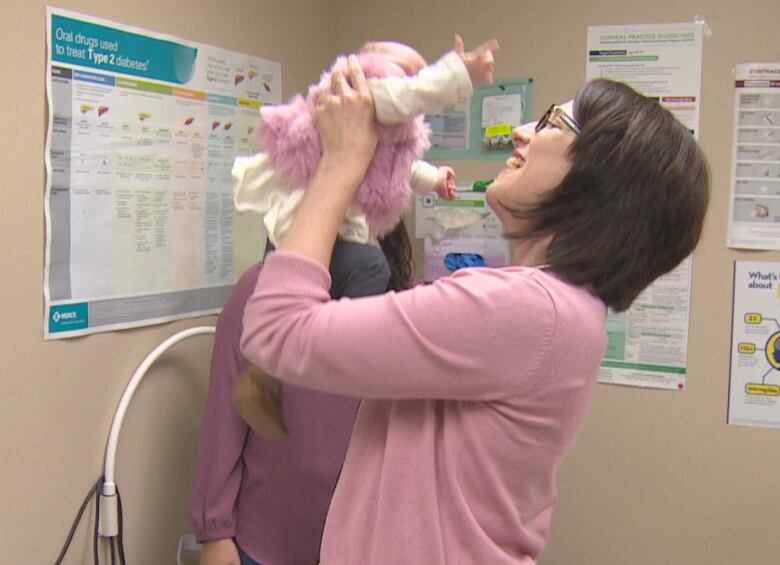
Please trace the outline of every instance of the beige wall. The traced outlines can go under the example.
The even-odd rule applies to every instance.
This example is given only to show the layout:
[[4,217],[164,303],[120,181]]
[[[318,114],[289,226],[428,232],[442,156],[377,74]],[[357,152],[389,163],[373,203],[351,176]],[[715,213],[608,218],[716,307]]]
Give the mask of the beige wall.
[[[147,353],[166,337],[185,327],[216,322],[213,317],[56,342],[42,341],[42,292],[44,240],[43,203],[44,172],[43,161],[46,114],[45,91],[45,1],[3,2],[0,65],[4,70],[0,102],[5,109],[0,154],[4,203],[0,225],[5,271],[0,287],[4,300],[4,322],[0,326],[1,378],[0,407],[0,564],[53,563],[83,498],[102,470],[104,448],[114,411],[128,378]],[[212,341],[210,337],[196,337],[175,347],[147,374],[129,408],[120,439],[116,476],[125,503],[126,551],[131,563],[142,565],[173,564],[178,536],[189,532],[188,501]],[[115,2],[64,0],[57,6],[282,62],[284,93],[300,90],[329,63],[335,48],[327,22],[332,19],[331,2],[296,0],[245,1],[239,0],[170,2],[149,0]],[[65,563],[92,563],[90,537],[83,524]]]
[[[737,253],[724,247],[728,200],[733,96],[731,68],[739,61],[780,61],[777,33],[780,5],[776,0],[716,1],[681,0],[668,8],[665,3],[622,3],[615,0],[568,1],[360,0],[307,0],[155,2],[144,0],[128,3],[73,0],[58,6],[281,61],[285,96],[309,83],[339,50],[351,49],[367,38],[392,37],[415,44],[430,60],[449,47],[453,30],[461,32],[469,45],[496,34],[502,43],[497,75],[534,77],[534,111],[570,96],[584,78],[584,49],[587,24],[691,21],[696,13],[706,18],[715,33],[704,42],[701,141],[712,162],[714,196],[703,242],[695,256],[687,391],[675,393],[600,386],[584,431],[560,476],[560,501],[544,565],[699,565],[768,564],[777,562],[777,526],[780,514],[778,431],[725,425],[729,357],[731,269],[733,259],[780,260],[778,253]],[[215,321],[209,318],[49,343],[42,341],[43,198],[44,176],[42,157],[45,131],[45,2],[5,2],[0,47],[0,64],[5,76],[0,94],[6,134],[0,144],[0,171],[5,195],[0,226],[5,272],[0,289],[6,297],[0,329],[1,380],[0,407],[0,563],[48,563],[54,561],[83,495],[101,472],[105,441],[114,409],[127,379],[146,353],[177,329]],[[147,376],[130,408],[120,442],[117,477],[125,501],[126,549],[132,564],[172,564],[176,539],[189,528],[186,509],[212,339],[201,336],[176,347]],[[455,164],[461,178],[490,178],[496,164],[468,162]],[[66,563],[91,563],[89,537],[83,527]]]

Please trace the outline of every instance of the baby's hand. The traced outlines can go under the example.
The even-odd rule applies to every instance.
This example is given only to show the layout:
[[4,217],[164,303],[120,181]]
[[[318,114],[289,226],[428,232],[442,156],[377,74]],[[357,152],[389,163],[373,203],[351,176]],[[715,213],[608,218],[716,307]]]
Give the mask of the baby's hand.
[[492,39],[484,43],[475,49],[465,53],[463,39],[457,34],[455,34],[454,45],[454,50],[461,58],[469,74],[472,84],[490,84],[493,82],[494,62],[494,53],[500,49],[496,39]]
[[439,197],[446,200],[454,200],[456,195],[455,172],[450,166],[442,166],[438,168],[438,174],[435,189],[436,192]]

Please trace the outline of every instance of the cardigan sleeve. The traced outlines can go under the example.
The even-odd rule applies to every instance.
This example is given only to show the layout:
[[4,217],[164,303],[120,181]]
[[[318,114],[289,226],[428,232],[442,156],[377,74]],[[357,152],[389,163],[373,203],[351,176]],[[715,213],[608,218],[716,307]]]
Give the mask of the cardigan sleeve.
[[231,396],[233,385],[247,362],[240,351],[239,344],[244,306],[254,286],[260,268],[258,264],[249,270],[239,279],[225,304],[218,320],[213,349],[209,385],[198,450],[194,483],[190,507],[191,522],[196,539],[201,542],[232,537],[236,536],[236,504],[243,473],[243,450],[249,428],[234,409]]
[[329,300],[329,272],[306,257],[290,252],[279,252],[269,256],[245,311],[241,346],[245,357],[283,380],[304,386],[361,398],[491,400],[518,394],[532,385],[548,353],[557,319],[550,293],[525,269],[467,269],[428,285],[401,292],[356,299]]

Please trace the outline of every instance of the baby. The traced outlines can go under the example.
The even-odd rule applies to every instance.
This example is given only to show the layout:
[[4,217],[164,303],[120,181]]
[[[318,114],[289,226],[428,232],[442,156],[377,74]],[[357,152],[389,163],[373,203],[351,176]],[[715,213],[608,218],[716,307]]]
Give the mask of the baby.
[[[418,52],[404,44],[386,41],[366,43],[357,54],[374,100],[379,138],[377,148],[352,205],[339,230],[339,241],[372,245],[397,225],[409,204],[412,192],[424,195],[434,190],[441,198],[453,199],[455,195],[454,172],[450,167],[437,167],[419,160],[429,145],[429,130],[424,121],[424,114],[439,111],[469,96],[475,84],[492,82],[493,53],[498,48],[494,40],[466,53],[461,38],[455,35],[455,49],[429,67]],[[257,133],[263,151],[253,156],[236,158],[233,170],[235,207],[240,211],[252,211],[262,215],[270,244],[276,246],[290,225],[294,212],[315,172],[321,155],[320,141],[312,117],[312,110],[321,96],[330,94],[331,74],[336,70],[348,76],[346,57],[339,57],[328,72],[323,73],[319,83],[311,86],[306,99],[298,95],[285,105],[263,107]],[[233,399],[239,413],[255,431],[271,438],[284,437],[287,432],[281,413],[281,384],[256,367],[248,366],[235,385]],[[332,265],[330,274],[347,273],[356,288],[346,289],[345,296],[366,295],[360,287],[360,265]],[[334,252],[334,260],[349,262],[355,254]],[[333,277],[333,288],[342,283]],[[383,287],[372,292],[384,292]]]

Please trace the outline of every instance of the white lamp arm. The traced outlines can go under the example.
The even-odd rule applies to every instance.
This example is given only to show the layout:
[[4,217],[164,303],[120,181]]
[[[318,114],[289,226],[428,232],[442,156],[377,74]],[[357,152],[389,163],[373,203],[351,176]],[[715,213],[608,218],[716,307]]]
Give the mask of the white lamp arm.
[[179,342],[190,337],[201,335],[214,334],[217,329],[212,326],[198,326],[181,331],[169,337],[148,354],[138,367],[127,384],[119,403],[113,419],[106,448],[103,484],[100,493],[100,523],[99,528],[101,536],[112,537],[118,535],[118,510],[116,496],[116,484],[114,480],[116,452],[119,435],[124,417],[131,399],[140,382],[150,367],[160,355]]

